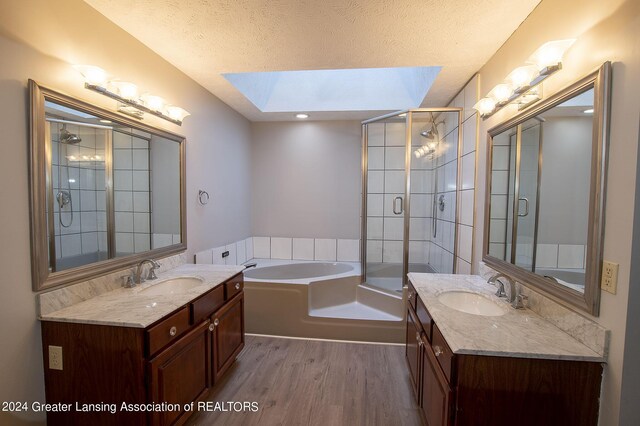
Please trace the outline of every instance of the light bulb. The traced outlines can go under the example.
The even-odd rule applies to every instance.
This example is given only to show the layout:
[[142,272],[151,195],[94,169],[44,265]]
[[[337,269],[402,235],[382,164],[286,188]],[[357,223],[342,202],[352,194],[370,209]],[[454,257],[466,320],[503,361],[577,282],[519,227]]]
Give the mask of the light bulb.
[[185,117],[190,115],[191,114],[187,111],[177,106],[169,105],[166,108],[167,114],[169,117],[173,119],[178,121],[182,121]]
[[491,113],[495,108],[496,104],[494,100],[490,98],[483,98],[475,104],[473,108],[477,110],[481,115],[485,115]]
[[88,65],[74,65],[73,68],[80,72],[84,78],[86,83],[90,85],[104,87],[107,79],[107,75],[106,71],[96,66]]
[[152,110],[157,111],[162,111],[162,110],[164,106],[164,101],[161,97],[149,94],[147,94],[142,97],[142,99],[146,107]]
[[528,60],[527,63],[535,64],[538,69],[541,70],[547,67],[553,67],[561,64],[564,53],[575,43],[576,39],[565,39],[561,40],[551,41],[544,44],[535,51]]
[[513,92],[511,85],[507,83],[503,83],[496,86],[489,92],[488,96],[494,99],[498,103],[502,103],[508,101],[511,96]]
[[507,80],[511,85],[514,91],[518,91],[528,87],[538,72],[537,66],[530,65],[528,66],[522,66],[515,69],[507,76]]
[[138,89],[137,85],[129,82],[121,81],[113,81],[109,83],[114,87],[117,94],[121,97],[128,100],[137,101],[138,97]]

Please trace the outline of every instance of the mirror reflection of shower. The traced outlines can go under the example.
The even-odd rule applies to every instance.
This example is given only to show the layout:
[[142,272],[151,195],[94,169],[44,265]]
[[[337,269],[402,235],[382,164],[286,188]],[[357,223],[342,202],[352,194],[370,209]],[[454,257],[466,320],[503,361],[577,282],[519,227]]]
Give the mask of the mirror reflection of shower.
[[431,119],[424,130],[420,132],[420,135],[427,140],[422,146],[414,151],[414,154],[417,159],[424,157],[429,159],[433,159],[439,147],[441,140],[438,128],[439,125],[444,124],[444,120],[439,122],[435,120],[433,113],[429,113]]
[[[68,161],[68,146],[77,144],[82,141],[81,137],[67,130],[66,123],[63,122],[59,137],[58,154],[58,158],[66,158],[66,166],[61,166],[62,161],[58,161],[58,172],[59,180],[64,180],[66,183],[66,189],[60,189],[56,195],[56,199],[59,209],[59,225],[65,228],[69,228],[73,223],[74,217],[73,200],[71,190],[71,184],[73,179],[70,177]],[[64,222],[63,216],[62,212],[70,211],[70,217],[68,223]],[[62,173],[63,169],[66,173],[65,178]]]

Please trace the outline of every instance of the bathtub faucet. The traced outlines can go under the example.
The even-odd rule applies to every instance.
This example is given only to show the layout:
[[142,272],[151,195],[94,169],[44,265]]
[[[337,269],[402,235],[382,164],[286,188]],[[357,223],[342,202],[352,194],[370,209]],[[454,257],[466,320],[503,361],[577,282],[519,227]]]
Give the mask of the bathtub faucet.
[[244,267],[244,269],[253,268],[251,267],[256,267],[257,265],[257,263],[255,262],[251,262],[253,263],[248,263],[243,265]]

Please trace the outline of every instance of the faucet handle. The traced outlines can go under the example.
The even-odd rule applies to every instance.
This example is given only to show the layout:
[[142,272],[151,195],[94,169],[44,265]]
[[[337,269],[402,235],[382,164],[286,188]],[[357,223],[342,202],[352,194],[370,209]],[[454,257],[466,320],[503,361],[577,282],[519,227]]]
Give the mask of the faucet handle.
[[157,277],[155,271],[161,267],[160,263],[156,261],[152,261],[151,267],[150,267],[147,275],[146,280],[153,280],[157,279]]
[[528,301],[528,296],[527,296],[523,294],[517,294],[513,302],[513,308],[518,309],[525,309],[525,302]]
[[120,277],[122,279],[123,283],[122,282],[122,287],[127,288],[131,288],[135,287],[133,274],[129,274],[131,275],[124,275]]
[[496,280],[497,286],[497,290],[495,294],[498,297],[502,298],[507,297],[505,290],[504,284],[498,280],[497,282]]
[[157,279],[156,272],[155,274],[155,269],[157,269],[157,267],[151,267],[148,272],[146,279],[147,280],[153,280]]

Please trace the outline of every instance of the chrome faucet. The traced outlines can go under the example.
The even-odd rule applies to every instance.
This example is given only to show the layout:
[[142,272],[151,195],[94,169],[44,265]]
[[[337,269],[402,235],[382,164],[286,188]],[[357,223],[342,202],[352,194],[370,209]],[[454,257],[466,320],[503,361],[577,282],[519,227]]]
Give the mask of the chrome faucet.
[[[157,279],[155,272],[156,269],[160,268],[161,265],[156,261],[152,259],[146,259],[138,263],[134,277],[133,281],[134,285],[136,284],[140,284],[147,280],[153,280]],[[142,278],[143,265],[147,263],[151,263],[151,268],[147,274],[146,278]]]
[[[527,298],[525,295],[519,294],[514,280],[508,276],[501,273],[499,273],[489,278],[488,283],[497,285],[498,288],[495,296],[507,298],[508,302],[511,304],[514,309],[524,309],[524,302]],[[504,283],[500,281],[501,278],[507,281],[510,287],[508,295],[505,292]]]
[[255,262],[251,263],[247,263],[243,265],[244,267],[244,269],[253,268],[251,267],[256,267],[257,265],[257,263]]

